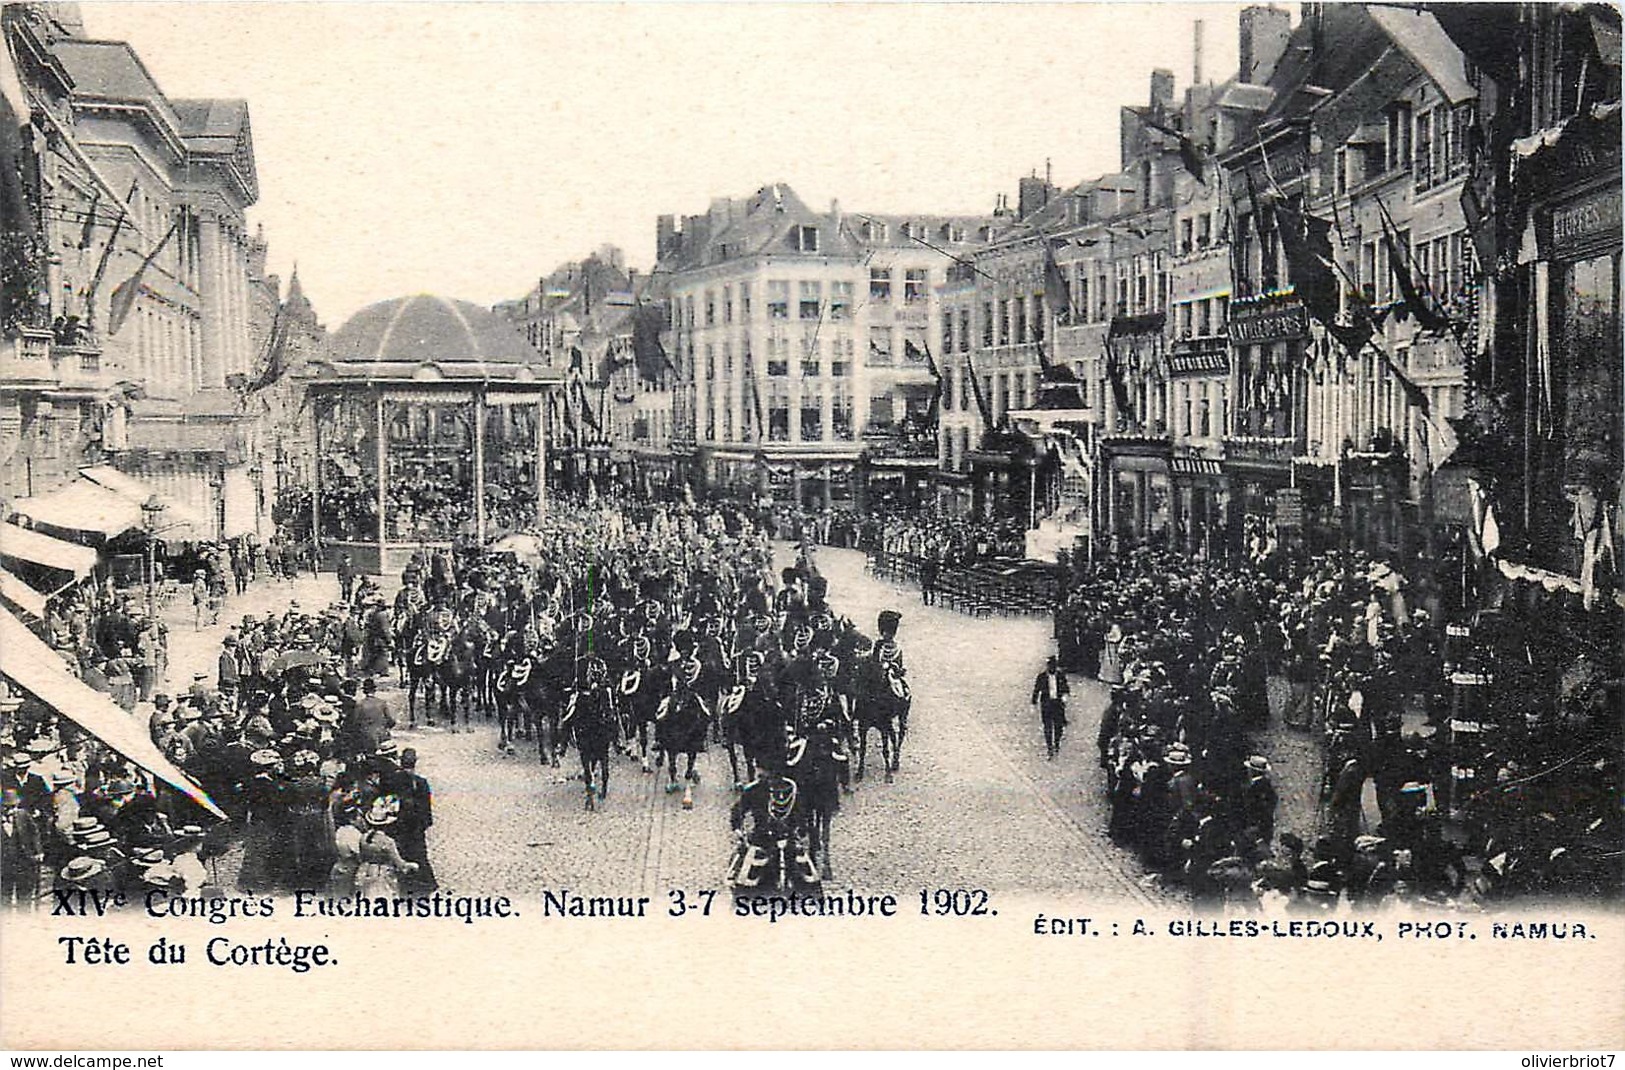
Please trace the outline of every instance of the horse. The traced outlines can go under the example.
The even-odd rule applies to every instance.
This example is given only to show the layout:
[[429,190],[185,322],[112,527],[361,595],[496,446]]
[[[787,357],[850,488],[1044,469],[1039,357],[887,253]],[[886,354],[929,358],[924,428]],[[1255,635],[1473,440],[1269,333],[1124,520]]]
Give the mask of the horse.
[[[428,725],[436,725],[433,709],[437,690],[441,688],[442,666],[449,652],[453,637],[444,611],[429,611],[423,615],[410,651],[407,669],[408,710],[410,724],[416,726],[416,700],[420,687],[424,695],[424,707]],[[439,696],[443,714],[445,711],[445,697],[443,693]]]
[[587,685],[571,698],[568,711],[561,722],[561,727],[567,728],[575,744],[582,766],[586,810],[590,811],[607,797],[610,769],[610,751],[616,736],[612,694],[603,681],[603,672],[589,673]]
[[701,672],[697,659],[691,659],[684,667],[681,681],[670,695],[663,701],[656,720],[657,743],[664,757],[668,775],[667,793],[679,791],[676,772],[676,758],[679,753],[687,755],[686,780],[689,784],[684,790],[683,807],[690,810],[693,805],[692,788],[701,778],[695,767],[697,754],[704,751],[711,714],[701,694],[694,688]]
[[458,706],[462,706],[464,730],[472,730],[471,719],[477,703],[480,674],[477,661],[479,647],[469,634],[469,628],[450,636],[448,650],[440,664],[438,678],[442,714],[447,717],[451,732],[456,732]]
[[911,700],[907,682],[884,652],[885,640],[867,661],[855,703],[854,718],[858,735],[858,765],[856,779],[861,781],[865,775],[867,742],[870,731],[875,729],[880,734],[886,783],[891,783],[900,765],[900,750],[903,730]]
[[651,772],[649,753],[649,727],[655,723],[660,703],[660,681],[654,668],[641,659],[636,667],[625,669],[617,686],[624,712],[625,738],[629,747],[635,737],[641,769],[646,773]]
[[819,866],[821,879],[827,881],[833,877],[830,849],[831,829],[834,817],[840,808],[841,788],[849,758],[840,745],[840,728],[834,721],[826,718],[816,723],[805,737],[791,743],[786,762],[787,774],[796,781],[807,812],[810,853]]
[[513,751],[513,741],[519,737],[522,719],[527,739],[530,733],[530,714],[527,708],[528,697],[534,688],[539,674],[537,659],[534,653],[517,633],[510,633],[499,662],[500,667],[493,682],[493,688],[499,726],[499,749],[509,753]]

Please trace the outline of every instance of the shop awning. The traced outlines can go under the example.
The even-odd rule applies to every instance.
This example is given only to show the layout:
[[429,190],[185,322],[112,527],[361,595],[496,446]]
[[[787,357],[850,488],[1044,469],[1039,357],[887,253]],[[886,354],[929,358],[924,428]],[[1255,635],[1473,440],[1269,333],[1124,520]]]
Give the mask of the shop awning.
[[0,597],[34,617],[43,619],[46,612],[46,596],[8,571],[0,567]]
[[159,520],[160,530],[178,525],[194,528],[201,532],[208,532],[213,526],[208,519],[191,507],[178,502],[141,480],[109,466],[96,466],[79,470],[81,477],[140,507],[155,495],[164,508]]
[[45,495],[20,499],[13,502],[14,511],[29,518],[36,523],[61,529],[111,538],[142,526],[142,513],[139,505],[86,480],[79,480]]
[[152,742],[147,730],[107,696],[90,688],[68,671],[61,659],[13,615],[0,609],[0,673],[128,759],[180,791],[223,820],[226,816],[201,788],[169,761]]
[[71,573],[76,580],[83,579],[93,571],[99,556],[94,549],[54,538],[10,523],[0,524],[0,558],[8,558]]

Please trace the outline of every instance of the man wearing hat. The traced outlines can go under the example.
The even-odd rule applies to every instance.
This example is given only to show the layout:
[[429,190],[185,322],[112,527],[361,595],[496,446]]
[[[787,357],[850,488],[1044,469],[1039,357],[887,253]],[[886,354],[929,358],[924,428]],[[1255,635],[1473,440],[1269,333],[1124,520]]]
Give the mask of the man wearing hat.
[[1253,755],[1246,759],[1245,766],[1248,778],[1242,792],[1242,824],[1244,828],[1253,829],[1262,843],[1267,844],[1273,839],[1278,801],[1278,793],[1269,777],[1270,765],[1265,757],[1258,755]]
[[365,755],[376,753],[380,745],[387,739],[396,722],[390,713],[387,703],[377,692],[376,681],[369,677],[362,682],[363,697],[356,702],[345,733],[350,742],[353,753]]
[[238,660],[238,636],[229,632],[224,638],[217,665],[217,686],[222,693],[236,693],[240,686],[241,670]]
[[20,804],[30,812],[36,822],[45,820],[51,812],[51,792],[47,781],[32,769],[34,758],[25,750],[17,750],[7,757],[5,773],[0,776],[0,789],[11,789],[18,792]]
[[1052,655],[1047,658],[1046,668],[1036,676],[1031,693],[1031,704],[1039,706],[1048,758],[1053,760],[1058,753],[1067,720],[1065,713],[1065,701],[1070,692],[1069,684],[1065,673],[1060,669],[1057,656]]
[[8,786],[0,790],[0,906],[33,910],[37,904],[40,866],[45,857],[45,847],[41,832],[41,825],[23,804],[21,793],[14,787]]

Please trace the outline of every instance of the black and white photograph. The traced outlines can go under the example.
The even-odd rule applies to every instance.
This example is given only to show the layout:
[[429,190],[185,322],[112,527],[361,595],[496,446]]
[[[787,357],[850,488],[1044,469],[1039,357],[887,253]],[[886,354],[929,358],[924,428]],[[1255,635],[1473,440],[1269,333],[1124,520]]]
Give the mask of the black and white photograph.
[[1621,319],[1621,11],[1606,3],[273,3],[5,3],[0,63],[4,281],[0,346],[0,1045],[10,1049],[808,1048],[1601,1049],[1625,1044],[1625,355]]

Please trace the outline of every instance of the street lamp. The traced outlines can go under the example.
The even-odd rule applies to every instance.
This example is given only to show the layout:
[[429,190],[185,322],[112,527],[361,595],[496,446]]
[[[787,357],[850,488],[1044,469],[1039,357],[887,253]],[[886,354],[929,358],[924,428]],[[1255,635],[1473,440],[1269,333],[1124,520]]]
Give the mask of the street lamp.
[[159,517],[165,507],[163,503],[156,494],[152,494],[141,506],[144,530],[147,535],[145,588],[147,617],[151,618],[155,617],[155,557],[156,537],[159,530]]

